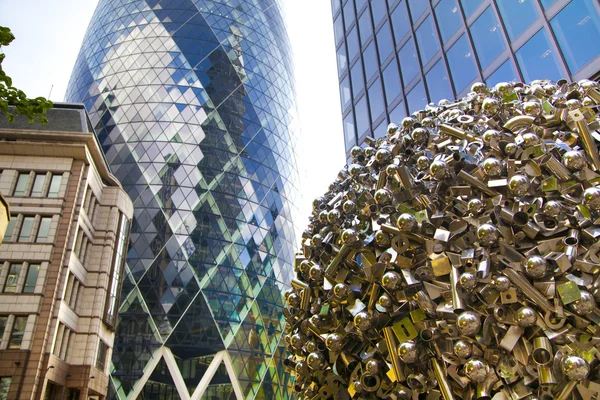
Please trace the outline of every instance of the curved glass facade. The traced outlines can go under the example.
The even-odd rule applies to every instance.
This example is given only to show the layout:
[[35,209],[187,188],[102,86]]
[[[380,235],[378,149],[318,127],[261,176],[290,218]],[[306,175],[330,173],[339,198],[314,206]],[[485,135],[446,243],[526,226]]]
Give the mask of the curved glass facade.
[[291,55],[279,0],[100,0],[87,32],[71,78],[66,99],[86,105],[109,164],[133,200],[135,209],[112,363],[110,390],[113,398],[191,399],[210,398],[288,398],[291,383],[283,368],[284,346],[280,341],[284,324],[282,292],[291,280],[295,230],[292,223],[297,193],[296,140],[296,113]]
[[[600,78],[600,3],[595,0],[331,0],[344,127],[346,152],[369,136],[380,137],[385,135],[388,122],[398,122],[408,114],[423,107],[429,102],[457,98],[466,94],[474,82],[480,81],[492,86],[501,81],[528,81],[545,78],[555,80],[563,77],[575,81],[585,78]],[[382,103],[379,76],[383,77],[386,112],[365,112]],[[380,58],[374,54],[376,48]]]

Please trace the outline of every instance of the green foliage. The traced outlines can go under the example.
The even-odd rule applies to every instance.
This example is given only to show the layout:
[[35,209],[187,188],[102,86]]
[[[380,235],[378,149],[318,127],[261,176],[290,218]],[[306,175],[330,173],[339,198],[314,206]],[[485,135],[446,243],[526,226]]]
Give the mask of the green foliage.
[[[23,115],[33,124],[36,118],[44,125],[48,122],[44,114],[53,106],[52,102],[42,97],[38,97],[34,99],[29,99],[24,92],[12,86],[12,80],[4,71],[2,67],[2,63],[5,57],[5,53],[0,53],[0,112],[5,114],[9,122],[14,122],[16,116]],[[0,47],[9,45],[15,38],[9,28],[0,26]],[[13,109],[9,109],[12,105]]]

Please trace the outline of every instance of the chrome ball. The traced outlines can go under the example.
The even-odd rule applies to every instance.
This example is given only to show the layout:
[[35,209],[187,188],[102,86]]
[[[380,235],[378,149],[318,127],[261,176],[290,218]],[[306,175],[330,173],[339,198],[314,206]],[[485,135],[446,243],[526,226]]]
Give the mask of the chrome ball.
[[464,272],[459,276],[459,280],[458,282],[461,288],[465,290],[466,291],[472,291],[477,288],[477,284],[478,282],[477,277],[474,273],[470,272]]
[[497,158],[489,157],[482,162],[481,166],[486,176],[491,177],[495,177],[499,176],[502,172],[503,168],[503,163],[499,160]]
[[569,170],[574,171],[578,171],[586,167],[587,162],[585,154],[580,151],[572,150],[564,153],[562,157],[562,162]]
[[428,169],[430,166],[430,161],[428,157],[424,156],[419,156],[417,160],[416,161],[416,168],[421,171]]
[[511,193],[516,196],[524,196],[528,193],[529,187],[529,181],[527,177],[523,175],[518,175],[518,174],[511,177],[508,182],[508,188]]
[[562,206],[560,202],[556,201],[549,201],[544,204],[544,205],[542,210],[544,214],[545,215],[549,217],[555,218],[556,217],[560,214],[562,210]]
[[346,298],[349,293],[349,288],[346,284],[342,283],[337,283],[333,288],[333,294],[337,297],[341,299],[342,299]]
[[539,144],[540,142],[540,137],[534,133],[530,132],[529,132],[522,135],[523,142],[523,146],[526,148],[534,146]]
[[391,157],[391,154],[389,150],[385,149],[379,149],[375,154],[375,161],[380,164],[387,162]]
[[392,204],[393,196],[392,192],[389,190],[384,188],[376,191],[374,195],[374,199],[376,203],[380,206],[386,206]]
[[290,345],[295,348],[297,349],[301,349],[304,344],[306,340],[307,339],[303,336],[299,334],[295,334],[291,336],[290,341]]
[[327,219],[328,213],[327,211],[321,211],[318,216],[318,220],[323,224],[325,224],[327,223]]
[[463,311],[457,318],[456,323],[457,327],[461,334],[468,336],[472,336],[478,333],[481,328],[481,322],[479,316],[473,312],[469,311]]
[[447,176],[449,171],[449,167],[447,163],[444,161],[439,159],[432,162],[429,168],[430,172],[431,175],[437,180],[442,180]]
[[600,188],[596,187],[590,187],[583,192],[583,198],[582,203],[588,207],[596,211],[600,210]]
[[397,124],[393,123],[390,123],[387,128],[387,132],[388,136],[393,136],[400,128]]
[[386,167],[386,176],[391,176],[398,172],[399,166],[395,164],[391,164]]
[[523,111],[525,115],[537,117],[537,116],[541,115],[542,111],[542,107],[540,103],[536,101],[528,101],[523,103]]
[[322,235],[318,234],[316,234],[311,237],[311,245],[316,246],[318,246],[317,247],[321,245],[323,241],[323,239]]
[[356,178],[362,173],[363,169],[363,168],[361,165],[357,164],[351,164],[348,168],[348,172],[352,177]]
[[407,130],[412,128],[416,122],[416,121],[414,118],[410,117],[406,117],[402,120],[401,125],[402,129]]
[[533,308],[529,307],[522,307],[517,310],[516,316],[515,314],[515,319],[518,325],[523,328],[531,327],[535,325],[537,320],[537,313]]
[[380,230],[375,233],[374,239],[376,244],[381,247],[385,247],[389,246],[391,242],[390,235]]
[[477,357],[473,357],[468,360],[465,364],[464,369],[465,375],[472,381],[479,383],[483,382],[486,378],[489,372],[489,366],[487,362],[481,358]]
[[485,83],[481,82],[475,82],[471,87],[471,92],[477,93],[478,94],[482,94],[487,92],[487,87]]
[[401,343],[398,347],[398,356],[404,363],[411,364],[417,361],[418,357],[418,350],[417,346],[415,342],[411,340],[408,340]]
[[367,362],[366,367],[367,372],[371,374],[372,375],[376,375],[379,373],[380,369],[380,365],[379,361],[375,360],[372,359]]
[[477,198],[475,198],[470,200],[467,204],[467,208],[472,215],[476,215],[480,214],[483,210],[484,209],[484,205],[483,201]]
[[516,154],[519,148],[519,146],[515,143],[509,143],[504,147],[504,151],[506,155],[512,156]]
[[576,381],[584,379],[588,376],[590,369],[588,363],[582,358],[578,356],[574,355],[570,355],[562,359],[561,365],[563,372],[568,378],[569,380]]
[[389,295],[385,294],[382,294],[377,301],[377,304],[383,308],[387,310],[388,309],[393,305],[392,301]]
[[327,215],[327,220],[330,224],[334,224],[338,222],[340,220],[341,214],[338,209],[334,209],[330,211],[329,211]]
[[494,245],[497,241],[499,237],[499,232],[495,226],[491,224],[487,223],[480,226],[476,231],[476,235],[480,244],[485,247],[490,247]]
[[325,344],[327,348],[331,351],[335,352],[339,352],[342,348],[343,340],[343,336],[340,335],[336,333],[335,333],[328,335],[325,341]]
[[417,145],[426,145],[429,139],[429,134],[426,129],[422,128],[416,128],[411,132],[411,137],[413,140]]
[[318,350],[317,346],[315,342],[311,340],[310,340],[306,342],[304,347],[308,353],[316,352]]
[[499,101],[493,98],[485,98],[482,104],[482,109],[485,115],[492,116],[496,114],[497,114],[501,106]]
[[355,315],[355,316],[353,321],[355,326],[359,329],[359,330],[364,331],[368,330],[371,326],[372,320],[371,322],[371,318],[369,314],[365,312],[360,312]]
[[526,275],[532,278],[537,279],[544,277],[548,272],[548,264],[546,260],[542,257],[538,255],[535,255],[528,258],[525,262],[523,269]]
[[343,244],[352,245],[358,242],[359,238],[357,232],[353,229],[348,228],[350,229],[346,229],[342,232],[341,239],[341,240]]
[[454,343],[453,347],[453,351],[456,356],[460,358],[465,359],[471,356],[472,352],[472,348],[471,344],[467,341],[463,340],[458,340]]
[[494,90],[500,98],[501,98],[508,94],[512,91],[513,87],[511,83],[505,82],[500,82],[495,85]]
[[413,215],[408,213],[403,213],[398,217],[397,222],[397,228],[404,232],[411,232],[415,230],[418,226],[417,218]]
[[324,275],[324,271],[322,267],[318,265],[315,265],[310,268],[309,275],[309,277],[313,280],[318,281],[322,280]]
[[400,275],[396,272],[392,271],[387,271],[382,277],[381,282],[384,289],[392,291],[397,289],[401,283],[401,279]]
[[356,160],[357,159],[360,157],[364,157],[364,149],[358,146],[354,146],[350,151],[350,156],[354,159]]
[[483,133],[482,138],[483,142],[488,145],[495,143],[497,143],[501,138],[501,133],[498,131],[494,129],[491,129],[487,130]]
[[287,301],[291,309],[292,308],[298,308],[300,304],[301,300],[300,296],[298,294],[294,293],[293,293],[289,295]]
[[355,212],[356,210],[356,204],[355,202],[351,200],[348,200],[343,203],[342,208],[343,212],[346,213],[350,214]]
[[429,117],[425,117],[421,122],[421,124],[424,128],[431,129],[435,128],[436,126],[435,120],[434,119]]
[[310,353],[306,359],[306,362],[309,368],[313,370],[317,370],[321,369],[324,365],[325,363],[325,359],[323,355],[321,353],[317,352],[312,352],[314,353]]
[[503,276],[496,276],[492,281],[492,285],[500,292],[504,292],[510,289],[511,285],[511,282],[507,277]]
[[376,151],[375,148],[371,147],[372,146],[368,146],[364,148],[365,153],[365,157],[368,158],[369,158],[375,155]]
[[583,316],[588,314],[596,308],[596,303],[593,295],[586,291],[580,290],[581,294],[581,298],[570,304],[567,306],[578,315]]

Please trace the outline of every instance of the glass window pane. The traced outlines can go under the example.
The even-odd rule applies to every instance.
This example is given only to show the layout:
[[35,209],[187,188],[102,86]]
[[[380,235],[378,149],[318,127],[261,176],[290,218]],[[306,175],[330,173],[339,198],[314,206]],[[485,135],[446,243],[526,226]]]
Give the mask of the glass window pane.
[[340,7],[340,0],[331,0],[332,11],[332,15],[334,15],[339,11]]
[[542,5],[544,9],[548,9],[550,6],[556,2],[556,0],[541,0]]
[[411,15],[413,22],[417,21],[419,18],[425,11],[428,7],[429,0],[408,0],[409,2],[409,6]]
[[6,241],[10,241],[12,236],[13,231],[17,218],[17,216],[13,215],[11,215],[11,220],[8,222],[3,240]]
[[384,112],[385,108],[382,90],[380,80],[378,77],[372,85],[368,90],[370,112],[372,121],[376,121]]
[[347,67],[347,59],[344,45],[342,45],[337,51],[337,57],[338,75],[340,75],[341,76],[346,69]]
[[407,101],[409,108],[409,112],[411,113],[415,111],[424,109],[427,104],[427,98],[422,80],[408,93],[407,97]]
[[34,219],[34,217],[25,217],[22,224],[21,229],[18,240],[20,242],[24,242],[29,241],[30,236],[32,231]]
[[351,104],[352,97],[351,96],[350,85],[348,76],[346,76],[340,85],[340,94],[342,106],[342,111],[345,111]]
[[371,8],[373,16],[374,25],[377,27],[381,22],[387,14],[386,0],[374,0],[369,4],[371,4]]
[[4,290],[5,293],[12,293],[16,292],[16,288],[22,266],[22,264],[10,264],[9,270],[7,276],[5,283]]
[[493,61],[506,49],[506,45],[501,33],[501,28],[492,8],[488,7],[482,14],[473,24],[470,28],[471,35],[473,39],[474,46],[483,71]]
[[483,0],[461,0],[461,2],[465,15],[466,18],[469,18],[473,13],[483,2]]
[[368,1],[366,0],[355,0],[356,10],[358,12],[360,12]]
[[0,316],[0,337],[2,337],[4,333],[6,327],[7,319],[9,317],[5,316]]
[[14,323],[12,331],[8,348],[11,349],[19,349],[21,345],[26,324],[27,320],[27,316],[23,317],[16,317]]
[[434,27],[432,15],[429,15],[417,30],[416,33],[417,42],[419,47],[419,51],[421,58],[422,65],[426,65],[440,49],[438,41],[436,37],[437,34]]
[[349,61],[353,61],[360,51],[357,31],[356,26],[352,28],[352,29],[348,34],[346,43],[347,43]]
[[351,69],[350,74],[351,76],[352,90],[354,98],[357,98],[359,94],[364,88],[364,79],[363,77],[361,63],[357,62]]
[[358,137],[362,137],[363,134],[369,129],[370,125],[368,110],[367,105],[366,96],[363,96],[359,102],[355,106],[355,116],[356,120],[357,132]]
[[378,65],[376,53],[375,46],[373,42],[371,42],[368,47],[364,50],[363,57],[365,73],[367,82],[374,76],[378,69]]
[[461,27],[461,18],[458,5],[456,0],[441,0],[439,4],[435,8],[435,12],[437,19],[443,43],[445,42]]
[[376,34],[378,50],[379,50],[379,59],[382,64],[394,50],[394,43],[392,39],[390,27],[387,21]]
[[48,193],[48,197],[53,198],[54,198],[58,197],[58,195],[60,187],[62,180],[62,174],[58,175],[52,175],[52,177]]
[[360,39],[361,45],[364,45],[369,37],[373,34],[373,27],[372,29],[370,14],[367,9],[360,17],[359,20],[359,29]]
[[539,17],[537,8],[534,3],[535,0],[503,0],[496,3],[501,14],[511,42],[517,38]]
[[505,61],[496,71],[494,71],[486,81],[487,87],[494,87],[497,83],[502,82],[508,82],[518,80],[516,72],[510,60]]
[[0,380],[0,400],[6,400],[8,397],[8,395],[12,380],[12,377],[1,377]]
[[452,100],[454,97],[452,93],[450,82],[443,60],[439,60],[434,66],[426,75],[427,84],[431,101],[437,104],[442,99]]
[[564,56],[571,73],[575,74],[593,60],[600,55],[600,16],[594,3],[598,0],[577,0],[570,3],[551,21],[551,25],[554,32],[560,48]]
[[405,103],[401,102],[396,106],[396,108],[390,112],[390,121],[395,123],[399,125],[401,122],[407,115],[404,104]]
[[42,219],[41,217],[40,225],[36,239],[37,244],[38,243],[46,243],[48,239],[49,229],[50,231],[50,226],[52,218],[50,217],[43,217]]
[[408,41],[399,52],[399,56],[402,75],[402,78],[405,86],[414,78],[416,77],[420,70],[420,69],[415,46],[412,37]]
[[334,21],[334,32],[335,42],[336,44],[340,42],[344,37],[344,30],[342,18],[341,13]]
[[457,95],[470,83],[477,77],[477,70],[471,50],[465,35],[462,35],[460,39],[448,50],[447,57],[454,86]]
[[345,141],[346,151],[350,149],[357,144],[357,143],[353,118],[353,113],[349,113],[344,119],[344,137]]
[[18,177],[14,192],[13,191],[13,196],[25,196],[25,191],[26,191],[29,179],[29,173],[20,173]]
[[343,6],[343,10],[345,25],[346,31],[348,28],[352,23],[355,18],[354,5],[352,0],[350,0],[346,2],[347,3]]
[[545,29],[543,28],[535,35],[516,52],[516,57],[525,82],[529,82],[536,79],[549,79],[555,81],[562,78],[556,55],[551,48],[548,35]]
[[27,274],[25,282],[23,289],[23,293],[34,293],[38,278],[40,269],[40,264],[30,264],[28,267]]
[[410,22],[408,16],[408,12],[406,6],[406,1],[402,1],[391,14],[391,18],[392,24],[397,45],[405,35],[409,32],[410,28]]
[[45,175],[43,174],[36,174],[33,185],[31,195],[31,197],[41,197],[42,195],[42,190],[44,185],[45,179]]
[[387,100],[388,105],[392,104],[395,99],[401,94],[401,85],[400,78],[397,65],[394,59],[384,70],[383,73],[383,80],[385,93]]
[[379,124],[375,129],[374,131],[374,135],[375,139],[376,139],[388,136],[387,135],[387,128],[388,124],[386,120],[385,120]]

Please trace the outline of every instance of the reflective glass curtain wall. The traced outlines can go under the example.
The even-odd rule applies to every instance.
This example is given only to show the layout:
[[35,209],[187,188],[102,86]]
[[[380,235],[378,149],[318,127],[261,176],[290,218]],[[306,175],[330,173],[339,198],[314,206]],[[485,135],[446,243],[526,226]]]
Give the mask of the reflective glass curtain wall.
[[[563,77],[575,81],[585,78],[598,78],[600,67],[600,2],[592,0],[331,0],[333,16],[346,152],[369,136],[377,138],[386,134],[388,122],[399,122],[407,115],[431,102],[460,97],[466,94],[474,82],[481,81],[489,85],[512,80],[527,81],[546,78],[556,80]],[[375,110],[383,102],[385,107]]]
[[132,199],[135,207],[112,360],[110,389],[112,398],[192,399],[209,398],[288,398],[291,384],[283,368],[284,348],[281,338],[284,325],[282,293],[291,280],[295,230],[292,224],[297,193],[296,140],[296,116],[291,55],[279,0],[100,0],[87,32],[66,93],[68,101],[85,103],[108,161]]

